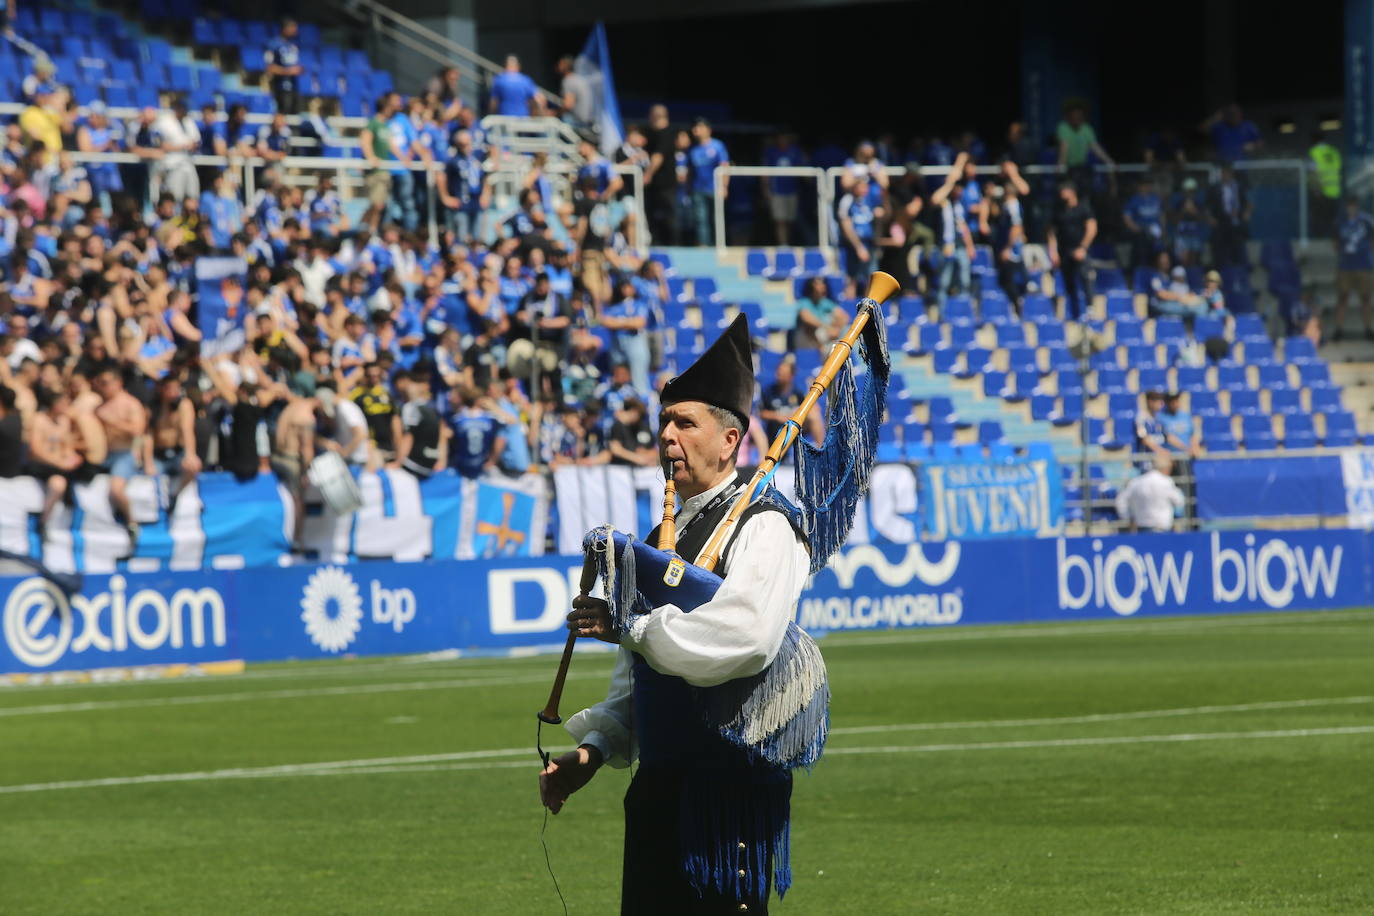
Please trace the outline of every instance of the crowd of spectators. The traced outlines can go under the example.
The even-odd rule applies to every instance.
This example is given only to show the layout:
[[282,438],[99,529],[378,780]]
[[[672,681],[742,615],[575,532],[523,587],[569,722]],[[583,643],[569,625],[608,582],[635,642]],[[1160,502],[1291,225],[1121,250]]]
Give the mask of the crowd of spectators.
[[[497,214],[483,163],[490,153],[476,113],[459,99],[452,73],[445,71],[420,96],[383,95],[362,134],[368,208],[352,222],[328,172],[307,189],[282,167],[293,129],[280,113],[265,125],[251,125],[241,108],[192,115],[180,98],[122,124],[97,103],[80,112],[50,75],[34,82],[28,106],[6,129],[0,160],[1,208],[0,475],[37,475],[47,488],[42,522],[77,483],[108,474],[112,509],[137,537],[126,481],[139,474],[159,475],[166,509],[202,471],[223,470],[244,478],[273,472],[301,504],[313,461],[331,451],[353,469],[395,468],[423,479],[448,468],[464,476],[523,474],[538,465],[656,464],[657,391],[666,379],[662,305],[668,293],[662,264],[643,258],[629,241],[637,226],[622,180],[588,134],[570,200],[557,199],[537,158],[511,212]],[[710,226],[710,181],[687,187],[684,155],[723,164],[727,154],[702,121],[686,151],[660,110],[646,129],[632,131],[625,154],[669,176],[682,191],[668,218],[688,230]],[[545,104],[512,57],[492,106]],[[251,196],[238,183],[242,169],[196,166],[195,153],[261,157]],[[270,80],[286,109],[299,70],[277,46]],[[247,271],[203,280],[197,266],[221,257],[240,257]],[[74,151],[128,152],[136,161],[82,166],[71,161]],[[419,217],[430,179],[440,205],[438,234],[431,237]],[[759,418],[746,440],[746,458],[766,447]],[[800,399],[794,387],[770,395],[775,410]],[[416,159],[433,165],[426,173],[402,168]],[[665,138],[673,149],[666,164],[656,146]]]

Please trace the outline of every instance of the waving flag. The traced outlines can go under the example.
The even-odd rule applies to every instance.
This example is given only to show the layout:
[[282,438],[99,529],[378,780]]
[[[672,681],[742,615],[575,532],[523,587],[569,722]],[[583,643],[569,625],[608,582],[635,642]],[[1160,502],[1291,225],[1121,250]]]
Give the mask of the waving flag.
[[601,22],[597,22],[581,52],[575,60],[574,70],[587,84],[593,108],[592,125],[599,135],[600,149],[603,154],[609,156],[624,142],[624,132],[612,75],[610,56],[604,26]]

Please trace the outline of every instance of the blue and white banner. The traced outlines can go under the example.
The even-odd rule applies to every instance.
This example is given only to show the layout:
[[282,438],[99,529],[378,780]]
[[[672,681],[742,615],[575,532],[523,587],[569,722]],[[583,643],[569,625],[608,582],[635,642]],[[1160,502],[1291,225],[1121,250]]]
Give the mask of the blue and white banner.
[[201,355],[207,358],[239,350],[245,342],[244,327],[245,314],[241,307],[248,266],[244,259],[236,257],[208,256],[197,258],[194,264],[194,274],[197,309],[197,324],[206,334],[201,346]]
[[[38,577],[0,579],[0,675],[242,660],[257,661],[456,650],[489,653],[562,645],[566,613],[577,591],[582,559],[575,555],[548,558],[331,564],[289,567],[87,576],[83,590],[70,599]],[[810,632],[1210,614],[1229,612],[1335,609],[1374,605],[1374,534],[1349,528],[1306,531],[1199,533],[1097,538],[1035,538],[849,547],[809,583],[798,604],[797,619]]]
[[1341,454],[1341,466],[1347,522],[1351,527],[1374,528],[1374,449],[1364,448],[1344,449]]
[[[40,540],[36,520],[43,504],[42,484],[30,477],[0,479],[0,549],[41,558],[52,571],[98,573],[278,566],[287,556],[294,526],[293,503],[274,475],[264,474],[243,482],[226,473],[204,473],[183,489],[169,515],[166,478],[132,477],[128,489],[133,516],[142,526],[135,546],[111,509],[107,476],[73,488],[73,506],[56,505]],[[536,474],[511,479],[498,474],[472,481],[446,471],[421,482],[405,471],[386,469],[357,475],[363,506],[353,514],[333,514],[312,485],[306,492],[307,515],[302,539],[307,549],[324,561],[340,563],[373,558],[411,561],[434,558],[536,557],[543,554],[548,523],[547,482]]]
[[954,539],[1029,536],[1050,536],[1060,532],[1063,520],[1063,493],[1058,466],[1045,459],[1022,459],[1004,462],[925,463],[920,468],[922,516],[926,532],[934,539]]
[[[579,553],[585,533],[608,523],[620,531],[643,538],[661,519],[664,479],[659,469],[604,465],[593,467],[563,467],[554,471],[553,480],[557,512],[556,544],[560,554]],[[885,464],[874,467],[867,496],[860,498],[848,544],[855,545],[873,542],[911,543],[918,539],[917,475],[914,467],[904,464]],[[772,481],[780,493],[790,500],[794,498],[794,467],[789,463],[778,467]]]
[[574,61],[574,69],[587,85],[592,105],[591,123],[599,134],[600,150],[603,155],[610,156],[624,143],[624,132],[611,67],[611,62],[604,25],[597,21],[581,52]]

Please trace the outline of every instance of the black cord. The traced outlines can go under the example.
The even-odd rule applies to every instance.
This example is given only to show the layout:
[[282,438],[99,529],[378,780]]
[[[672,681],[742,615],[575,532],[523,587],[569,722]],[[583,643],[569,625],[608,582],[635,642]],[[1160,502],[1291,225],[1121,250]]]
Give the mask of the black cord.
[[[566,900],[562,894],[560,885],[552,867],[549,849],[546,840],[546,832],[549,819],[549,809],[544,807],[543,819],[539,836],[548,872],[553,883],[563,909],[564,916],[568,916],[568,910]],[[536,748],[539,756],[545,768],[550,764],[550,754],[542,749],[542,720],[538,720],[536,728]]]

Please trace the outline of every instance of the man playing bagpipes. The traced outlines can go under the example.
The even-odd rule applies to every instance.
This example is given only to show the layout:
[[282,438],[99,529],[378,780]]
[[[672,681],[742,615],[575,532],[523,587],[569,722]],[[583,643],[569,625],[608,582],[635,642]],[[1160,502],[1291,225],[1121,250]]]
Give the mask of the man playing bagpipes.
[[[747,321],[742,315],[691,367],[663,387],[659,445],[668,476],[664,523],[647,538],[658,550],[604,527],[588,534],[582,592],[568,618],[571,633],[557,682],[540,720],[553,723],[573,640],[592,637],[621,646],[606,699],[566,722],[578,748],[548,761],[539,781],[543,803],[554,813],[604,765],[621,768],[639,760],[627,794],[622,915],[765,913],[771,887],[781,896],[791,883],[788,846],[792,769],[812,766],[821,754],[828,726],[828,685],[817,645],[794,622],[801,589],[845,539],[872,464],[889,371],[879,303],[897,287],[887,275],[877,275],[850,331],[835,347],[807,397],[750,479],[735,470],[736,453],[749,420],[755,384]],[[768,485],[777,460],[797,443],[797,509]],[[818,448],[798,439],[802,423],[832,380],[825,444]],[[867,370],[860,395],[848,358],[857,343]],[[587,595],[598,580],[606,597]],[[674,489],[683,501],[674,518]]]

